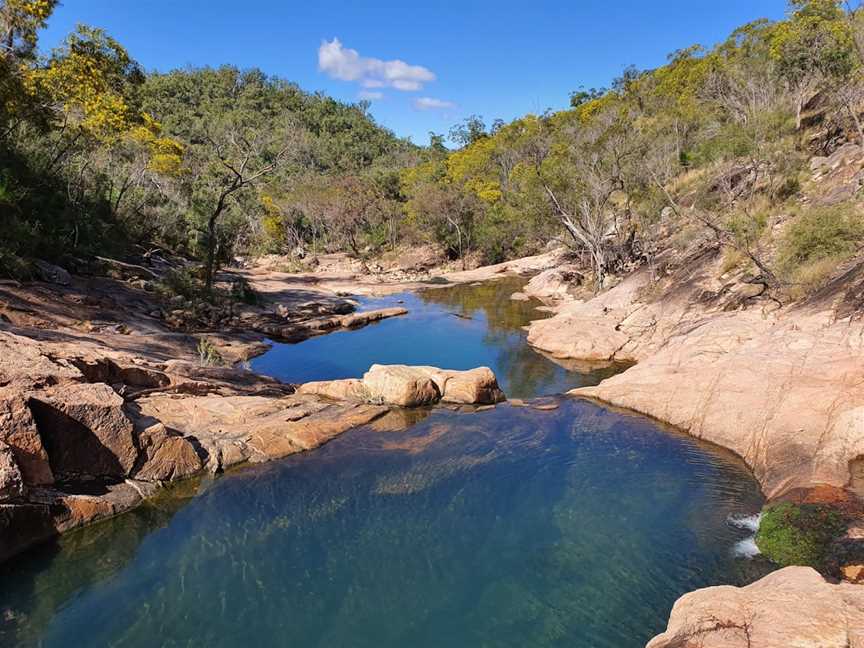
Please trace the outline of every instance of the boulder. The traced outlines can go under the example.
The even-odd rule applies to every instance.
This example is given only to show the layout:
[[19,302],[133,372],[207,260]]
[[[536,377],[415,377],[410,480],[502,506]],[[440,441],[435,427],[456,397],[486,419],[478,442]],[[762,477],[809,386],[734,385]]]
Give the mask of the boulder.
[[523,292],[526,296],[545,301],[558,301],[572,298],[575,291],[583,282],[584,276],[579,266],[572,264],[566,264],[542,272],[531,279],[526,285]]
[[139,434],[139,444],[144,454],[144,464],[136,473],[135,478],[144,481],[172,481],[192,476],[203,468],[203,463],[194,446],[189,440],[176,433],[172,433],[161,423],[156,423]]
[[101,478],[118,479],[126,477],[135,466],[138,455],[133,433],[133,424],[125,412],[123,399],[107,385],[98,383],[60,385],[36,392],[30,399],[30,406],[49,456],[53,472],[57,479],[74,481],[83,478]]
[[481,367],[465,371],[443,370],[432,367],[418,367],[417,369],[430,377],[435,383],[441,395],[441,401],[450,403],[487,405],[505,401],[506,397],[499,387],[494,373],[488,367]]
[[448,370],[425,366],[387,365],[373,365],[361,380],[353,379],[313,382],[298,386],[298,393],[321,396],[332,399],[389,404],[404,407],[418,407],[443,402],[461,404],[490,405],[507,400],[490,368],[482,367],[466,371]]
[[375,364],[363,376],[363,383],[369,395],[370,400],[405,407],[415,407],[433,404],[441,399],[441,393],[436,383],[424,369],[399,365],[379,365]]
[[848,648],[864,646],[864,587],[847,583],[829,584],[811,567],[789,567],[775,572],[748,586],[741,588],[729,586],[710,587],[684,595],[674,605],[667,630],[648,643],[647,648],[682,648],[686,647],[715,648]]
[[343,380],[319,381],[306,383],[297,387],[297,392],[303,394],[317,395],[336,400],[345,400],[364,401],[369,400],[369,394],[362,380],[356,379],[345,379]]
[[71,276],[68,271],[61,267],[41,260],[37,260],[33,263],[37,275],[42,281],[67,286],[71,284]]
[[6,501],[18,498],[24,495],[25,492],[23,478],[11,448],[0,441],[0,501]]
[[25,484],[29,486],[42,486],[51,484],[54,480],[47,453],[44,447],[25,394],[13,391],[0,397],[0,441],[9,447],[21,472]]

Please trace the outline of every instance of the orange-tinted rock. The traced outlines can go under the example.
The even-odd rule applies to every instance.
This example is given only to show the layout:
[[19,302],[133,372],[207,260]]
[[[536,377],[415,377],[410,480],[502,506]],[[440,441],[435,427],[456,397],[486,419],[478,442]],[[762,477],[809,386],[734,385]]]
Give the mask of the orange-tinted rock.
[[25,484],[32,486],[48,485],[54,482],[48,456],[24,394],[10,390],[6,396],[0,396],[0,441],[9,446],[21,471]]
[[21,472],[10,447],[0,441],[0,501],[4,501],[18,498],[24,495],[24,484]]
[[61,385],[36,392],[31,398],[30,403],[40,434],[48,454],[55,477],[67,480],[92,477],[123,478],[134,468],[138,454],[134,439],[132,422],[125,413],[123,399],[106,384]]
[[841,568],[842,573],[845,580],[851,583],[861,584],[864,583],[864,564],[855,564],[853,565],[847,565]]
[[441,399],[441,394],[435,382],[424,371],[402,365],[374,365],[364,374],[363,383],[372,401],[396,405],[404,407],[414,407],[433,404]]
[[864,639],[864,587],[847,583],[829,584],[814,569],[803,567],[789,567],[773,573],[746,587],[738,588],[730,586],[710,587],[684,595],[676,602],[666,631],[648,643],[647,648],[846,648],[862,646]]
[[369,395],[362,381],[358,379],[346,379],[342,380],[320,381],[311,382],[300,385],[297,389],[298,393],[317,395],[336,400],[343,400],[364,401],[368,399]]
[[192,443],[188,440],[179,435],[170,433],[168,429],[160,422],[144,430],[139,436],[139,444],[145,457],[143,465],[135,474],[136,479],[146,481],[171,481],[188,477],[202,470],[203,464]]

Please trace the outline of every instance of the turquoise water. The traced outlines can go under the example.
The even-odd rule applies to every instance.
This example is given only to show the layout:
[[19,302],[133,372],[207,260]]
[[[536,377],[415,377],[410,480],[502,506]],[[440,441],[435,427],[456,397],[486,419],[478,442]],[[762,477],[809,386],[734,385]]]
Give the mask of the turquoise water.
[[[0,645],[57,647],[242,646],[340,647],[543,646],[635,648],[663,629],[674,599],[687,591],[712,584],[751,582],[769,568],[760,561],[738,557],[735,546],[749,533],[729,523],[731,517],[757,513],[763,500],[753,479],[736,458],[642,418],[615,412],[584,401],[553,397],[542,399],[559,407],[549,412],[505,404],[486,412],[463,413],[440,409],[420,413],[406,430],[399,415],[345,434],[314,452],[204,480],[183,483],[137,511],[64,537],[0,567]],[[503,346],[474,352],[512,370],[502,381],[509,389],[547,391],[557,385],[592,380],[591,376],[561,376],[551,369],[521,380],[518,358],[508,360]],[[327,353],[327,339],[347,353],[352,335],[387,330],[386,322],[378,327],[311,340]],[[516,324],[470,335],[484,345],[518,336]],[[439,291],[428,309],[453,310],[451,298]],[[454,337],[453,347],[471,346]]]

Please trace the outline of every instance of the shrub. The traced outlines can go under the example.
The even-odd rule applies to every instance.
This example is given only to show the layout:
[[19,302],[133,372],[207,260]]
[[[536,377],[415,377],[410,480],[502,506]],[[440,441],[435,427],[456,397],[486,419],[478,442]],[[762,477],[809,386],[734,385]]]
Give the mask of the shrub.
[[845,532],[846,520],[840,512],[827,506],[817,505],[796,505],[789,503],[782,503],[769,507],[764,511],[756,538],[756,543],[761,552],[772,561],[782,566],[808,566],[824,570],[831,544]]
[[224,360],[215,345],[207,338],[200,338],[198,342],[197,349],[199,355],[200,363],[205,366],[221,366],[225,364]]
[[856,249],[864,236],[864,225],[859,217],[849,205],[820,207],[810,209],[795,220],[788,227],[783,238],[780,250],[780,262],[782,267],[789,271],[808,263],[829,258],[848,258]]

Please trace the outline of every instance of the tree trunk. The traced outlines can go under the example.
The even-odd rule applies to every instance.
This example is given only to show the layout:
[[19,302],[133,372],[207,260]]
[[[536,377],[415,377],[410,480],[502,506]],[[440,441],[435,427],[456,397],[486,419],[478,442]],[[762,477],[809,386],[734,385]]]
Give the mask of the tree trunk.
[[212,292],[213,281],[215,272],[216,254],[216,227],[217,221],[225,207],[225,201],[228,194],[222,194],[215,208],[208,221],[207,259],[205,273],[205,286],[208,293]]

